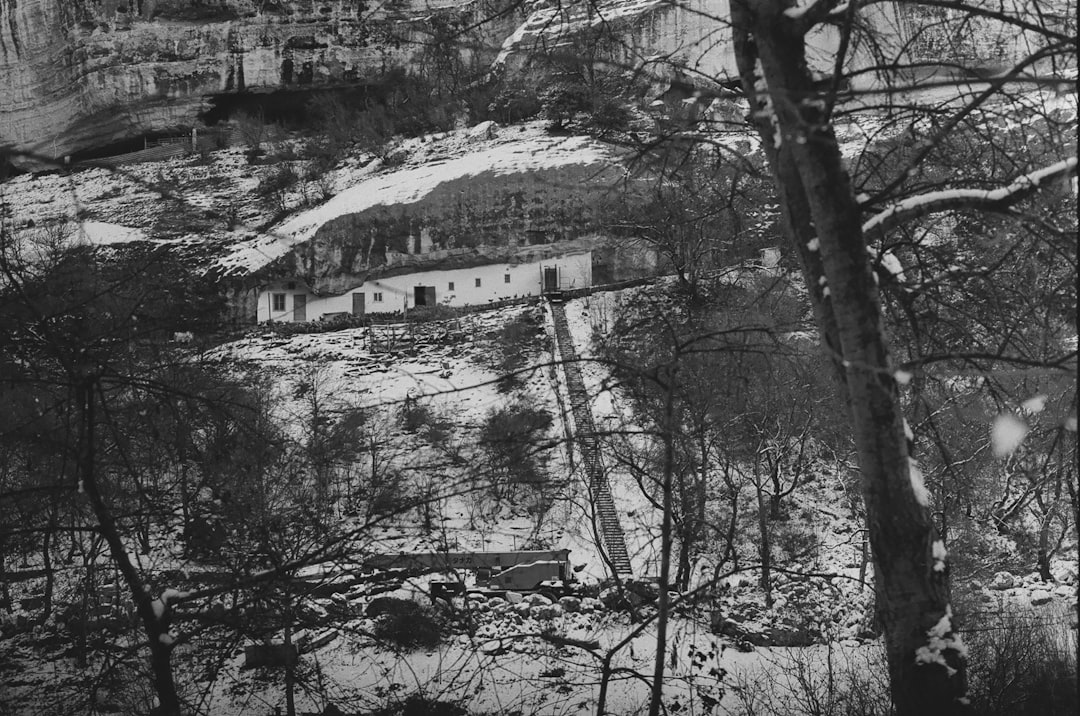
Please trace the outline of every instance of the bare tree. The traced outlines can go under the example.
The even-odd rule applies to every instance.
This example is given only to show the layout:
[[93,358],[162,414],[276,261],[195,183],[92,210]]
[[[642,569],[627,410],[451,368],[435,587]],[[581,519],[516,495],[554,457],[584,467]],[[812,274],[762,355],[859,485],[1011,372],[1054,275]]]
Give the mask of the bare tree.
[[[882,324],[879,292],[868,248],[869,238],[925,214],[963,206],[987,209],[1011,206],[1053,178],[1076,171],[1076,158],[1059,161],[990,190],[963,188],[962,182],[946,182],[931,191],[910,179],[913,170],[980,105],[1037,60],[1075,50],[1075,41],[1012,13],[948,2],[961,16],[988,15],[1003,23],[1042,31],[1048,43],[1023,59],[1000,80],[990,81],[985,91],[961,101],[961,109],[949,112],[919,149],[890,176],[876,196],[861,201],[847,168],[835,130],[843,71],[850,66],[849,49],[858,36],[858,6],[827,1],[796,8],[780,0],[744,0],[732,4],[732,27],[739,73],[775,181],[788,244],[797,252],[825,349],[834,357],[839,384],[847,403],[861,471],[880,616],[885,629],[893,698],[900,714],[965,712],[967,703],[963,647],[952,629],[945,550],[931,517],[923,478],[908,449],[899,386]],[[824,23],[839,23],[841,36],[832,79],[820,83],[807,63],[808,32]],[[887,57],[881,73],[896,79],[906,55]],[[884,208],[866,221],[863,210],[876,204]]]

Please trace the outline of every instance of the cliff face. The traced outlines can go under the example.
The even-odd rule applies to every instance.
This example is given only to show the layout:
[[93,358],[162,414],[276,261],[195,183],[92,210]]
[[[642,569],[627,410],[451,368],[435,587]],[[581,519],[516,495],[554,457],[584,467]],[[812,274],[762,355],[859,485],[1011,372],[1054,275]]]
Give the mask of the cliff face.
[[[485,3],[407,0],[395,3],[365,3],[361,0],[71,0],[0,0],[0,141],[53,158],[140,134],[193,126],[213,95],[233,92],[307,88],[362,82],[365,77],[416,61],[433,16],[443,14],[467,21],[473,12],[493,12]],[[464,52],[482,54],[485,46],[497,48],[512,22],[510,16],[477,29]]]
[[[173,131],[197,125],[197,118],[216,94],[312,88],[357,83],[393,67],[422,68],[425,49],[440,28],[454,27],[450,42],[469,64],[483,69],[493,60],[511,69],[527,63],[529,56],[555,48],[562,53],[576,42],[599,43],[599,55],[664,76],[680,65],[709,78],[733,74],[734,60],[727,17],[729,0],[592,0],[577,2],[497,0],[0,0],[0,143],[54,158],[153,132]],[[955,56],[989,65],[1008,63],[1028,49],[1027,38],[1016,39],[1014,30],[984,22],[960,40],[934,30],[936,19],[899,11],[892,5],[873,5],[864,17],[887,37],[918,40],[908,48],[919,59]],[[820,72],[831,72],[836,33],[825,29],[813,38],[809,61]],[[860,45],[853,48],[854,65],[867,65],[874,61]],[[1062,26],[1075,32],[1075,24],[1065,12]],[[659,57],[671,59],[672,65],[654,62]]]
[[[322,224],[312,238],[285,256],[268,274],[284,277],[302,277],[317,290],[338,293],[361,283],[372,271],[387,275],[439,268],[454,268],[500,262],[515,263],[528,262],[577,250],[594,249],[598,258],[609,256],[616,246],[595,234],[603,226],[605,206],[617,195],[622,169],[615,164],[579,164],[515,174],[484,173],[446,182],[419,201],[348,213]],[[611,272],[610,280],[634,278],[642,273],[627,273],[626,261],[610,256],[609,262],[621,270]],[[639,267],[648,273],[655,261],[651,260]]]

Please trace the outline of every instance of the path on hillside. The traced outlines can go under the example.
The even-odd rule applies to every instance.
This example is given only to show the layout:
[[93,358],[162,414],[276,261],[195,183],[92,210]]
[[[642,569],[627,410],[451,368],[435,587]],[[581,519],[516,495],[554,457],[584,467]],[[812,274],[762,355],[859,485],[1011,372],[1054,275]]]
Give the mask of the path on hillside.
[[604,549],[616,573],[625,576],[631,575],[632,571],[624,536],[601,459],[598,440],[587,393],[582,379],[576,351],[568,326],[562,297],[551,296],[549,302],[553,318],[558,349],[571,403],[573,422],[572,443],[587,474],[589,489]]

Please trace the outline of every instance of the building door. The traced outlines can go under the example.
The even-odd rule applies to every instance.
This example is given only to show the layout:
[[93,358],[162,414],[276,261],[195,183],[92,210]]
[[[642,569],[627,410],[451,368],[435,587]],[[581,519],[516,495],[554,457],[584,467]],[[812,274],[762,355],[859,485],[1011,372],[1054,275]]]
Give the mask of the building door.
[[306,310],[307,296],[304,294],[295,294],[294,297],[293,322],[303,322],[307,320],[306,315]]
[[557,267],[545,267],[543,270],[543,293],[558,292],[558,276]]
[[362,292],[354,292],[352,295],[352,314],[355,316],[360,316],[365,314],[365,294]]
[[435,286],[416,286],[414,289],[414,306],[434,306],[436,302]]

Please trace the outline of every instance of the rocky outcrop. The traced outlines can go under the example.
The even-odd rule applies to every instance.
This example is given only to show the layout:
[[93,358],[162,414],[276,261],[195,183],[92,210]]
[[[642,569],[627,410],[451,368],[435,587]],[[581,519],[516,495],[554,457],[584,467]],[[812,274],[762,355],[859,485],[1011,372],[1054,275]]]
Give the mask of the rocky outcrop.
[[482,53],[487,45],[496,50],[513,23],[511,15],[500,15],[487,5],[503,2],[439,2],[435,0],[406,0],[398,3],[370,4],[349,0],[0,0],[0,142],[52,158],[146,133],[176,130],[198,125],[198,115],[207,109],[209,98],[219,94],[357,84],[385,70],[414,64],[432,30],[432,17],[445,13],[464,23],[477,11],[505,17],[475,29],[461,52]]
[[[494,62],[511,69],[524,65],[535,53],[593,48],[599,57],[657,76],[731,77],[735,74],[726,0],[593,0],[574,2],[499,0],[393,0],[379,3],[349,0],[0,0],[0,144],[13,144],[17,149],[55,159],[143,134],[177,131],[196,126],[212,97],[248,91],[294,90],[358,84],[393,67],[417,70],[432,63],[425,55],[437,30],[453,29],[451,46],[474,68]],[[961,38],[932,30],[939,25],[938,8],[897,11],[892,4],[872,5],[863,14],[885,42],[907,47],[914,59],[961,60],[990,67],[1009,63],[1038,44],[1038,38],[1017,37],[1013,27],[982,20]],[[819,72],[831,73],[837,34],[826,28],[812,37],[808,61]],[[1071,12],[1063,12],[1048,19],[1067,33],[1076,31]],[[854,44],[852,66],[864,66],[874,62],[861,43]]]

